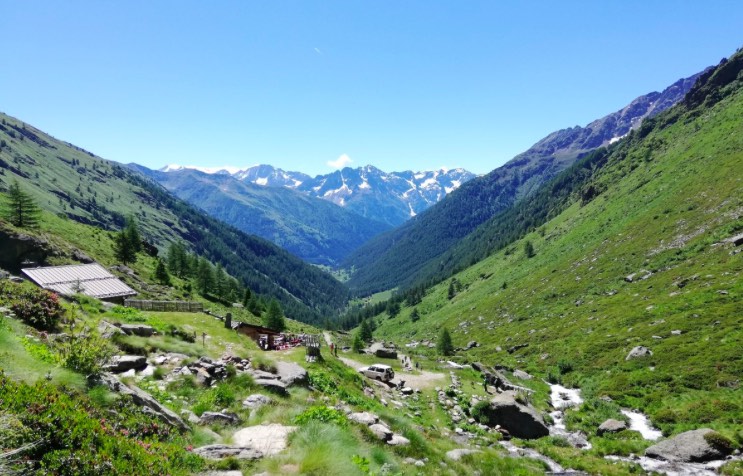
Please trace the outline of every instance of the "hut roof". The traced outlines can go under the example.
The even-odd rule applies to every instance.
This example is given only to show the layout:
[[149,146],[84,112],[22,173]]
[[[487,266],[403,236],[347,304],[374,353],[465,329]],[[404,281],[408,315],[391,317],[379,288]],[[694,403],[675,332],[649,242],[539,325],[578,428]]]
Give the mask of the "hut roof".
[[30,268],[22,269],[22,273],[40,287],[65,295],[70,295],[78,293],[101,299],[107,298],[136,295],[136,292],[98,263],[87,264]]

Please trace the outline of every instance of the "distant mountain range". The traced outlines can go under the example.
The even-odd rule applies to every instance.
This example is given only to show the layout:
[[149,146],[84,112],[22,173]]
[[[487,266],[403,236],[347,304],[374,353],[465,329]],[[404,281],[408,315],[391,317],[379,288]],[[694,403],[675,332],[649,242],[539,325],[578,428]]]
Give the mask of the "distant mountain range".
[[644,121],[669,108],[684,98],[702,72],[680,80],[660,92],[653,92],[639,97],[622,109],[590,123],[584,127],[578,126],[557,131],[547,136],[500,168],[466,183],[437,204],[396,229],[380,235],[357,250],[344,262],[344,267],[355,270],[349,282],[352,291],[364,294],[410,285],[416,282],[433,278],[433,273],[419,274],[424,268],[444,270],[449,264],[439,261],[446,252],[481,225],[527,196],[575,162],[578,158],[600,147],[614,144]]
[[376,222],[381,222],[394,227],[419,214],[468,181],[476,177],[473,173],[460,168],[418,172],[408,171],[387,173],[371,165],[355,168],[347,167],[325,175],[319,175],[314,178],[300,172],[290,172],[268,165],[258,165],[241,170],[233,168],[213,169],[189,166],[169,165],[159,170],[163,172],[177,172],[186,169],[194,169],[214,175],[228,175],[238,180],[266,187],[282,187],[292,189],[313,197],[329,201]]
[[241,230],[269,240],[309,263],[332,266],[337,266],[348,254],[379,233],[391,229],[390,225],[367,218],[332,203],[283,186],[261,186],[246,180],[240,180],[239,175],[225,172],[209,173],[182,167],[170,167],[167,172],[151,170],[135,164],[128,165],[154,180],[179,197],[207,212],[212,216]]

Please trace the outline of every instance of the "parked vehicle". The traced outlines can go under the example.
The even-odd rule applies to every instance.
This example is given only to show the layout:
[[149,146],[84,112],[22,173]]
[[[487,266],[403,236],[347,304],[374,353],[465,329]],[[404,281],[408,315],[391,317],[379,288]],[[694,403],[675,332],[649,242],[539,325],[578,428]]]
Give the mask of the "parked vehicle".
[[385,382],[387,382],[393,379],[395,375],[394,370],[390,366],[382,364],[374,364],[367,367],[363,367],[359,369],[359,372],[367,377]]

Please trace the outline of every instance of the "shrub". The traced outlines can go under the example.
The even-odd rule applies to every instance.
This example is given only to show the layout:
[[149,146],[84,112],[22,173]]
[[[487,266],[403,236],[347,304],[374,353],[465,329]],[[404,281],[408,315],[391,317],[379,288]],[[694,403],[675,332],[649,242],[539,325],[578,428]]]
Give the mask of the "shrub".
[[490,425],[490,419],[488,415],[487,409],[489,408],[489,403],[485,401],[478,401],[471,409],[471,417],[479,423],[486,425]]
[[8,304],[17,318],[38,329],[54,329],[64,314],[64,310],[57,295],[27,283],[18,284],[3,280],[0,284],[0,304]]
[[313,406],[295,417],[294,422],[297,424],[302,425],[312,421],[327,423],[333,423],[344,427],[347,423],[347,419],[344,413],[338,410],[324,406]]
[[56,344],[55,349],[59,357],[60,363],[64,366],[70,369],[85,375],[94,375],[100,373],[102,367],[113,354],[113,350],[108,341],[97,334],[90,332],[82,332],[78,334],[72,334],[68,340]]
[[734,443],[729,439],[718,432],[712,431],[704,434],[705,441],[718,450],[724,454],[730,454],[734,449]]

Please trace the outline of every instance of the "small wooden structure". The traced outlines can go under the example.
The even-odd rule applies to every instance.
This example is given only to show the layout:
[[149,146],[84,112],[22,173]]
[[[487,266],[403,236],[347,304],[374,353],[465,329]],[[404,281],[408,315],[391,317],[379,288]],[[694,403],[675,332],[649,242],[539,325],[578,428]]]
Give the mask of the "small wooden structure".
[[[281,334],[281,333],[265,327],[237,321],[233,321],[230,326],[238,332],[247,336],[256,342],[265,350],[275,349],[275,341]],[[263,342],[265,342],[265,346],[261,346]]]
[[304,341],[306,348],[306,361],[314,361],[321,357],[320,351],[322,340],[322,336],[318,334],[312,335],[305,335]]
[[200,302],[184,301],[165,301],[143,300],[126,299],[123,304],[127,307],[131,307],[136,309],[148,311],[173,312],[204,312],[204,304]]
[[87,264],[26,268],[21,269],[23,275],[40,287],[62,295],[71,296],[75,294],[82,294],[102,300],[118,303],[122,302],[128,297],[136,295],[137,293],[109,271],[98,263]]

